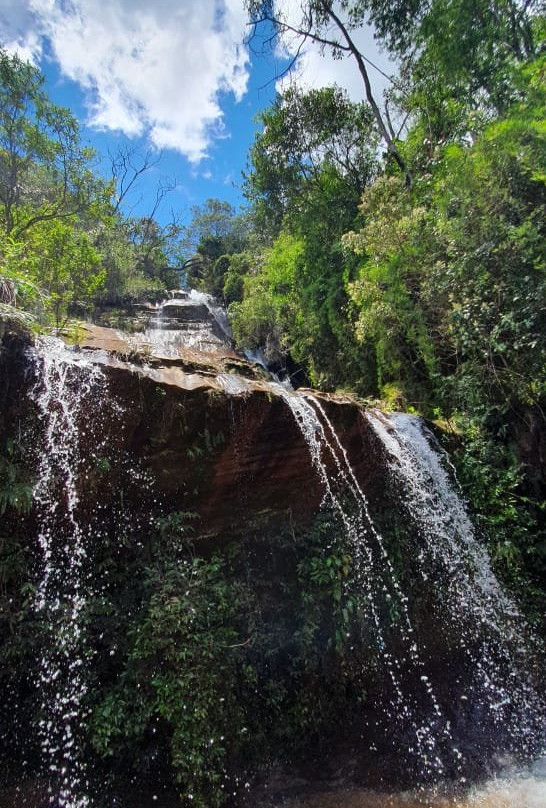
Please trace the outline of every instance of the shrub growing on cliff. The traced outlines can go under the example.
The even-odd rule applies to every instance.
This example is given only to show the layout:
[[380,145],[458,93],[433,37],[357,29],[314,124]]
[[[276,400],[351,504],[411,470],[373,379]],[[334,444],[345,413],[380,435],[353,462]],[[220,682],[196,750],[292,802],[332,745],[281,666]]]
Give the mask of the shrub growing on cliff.
[[145,572],[133,570],[130,581],[119,572],[116,599],[134,598],[136,582],[140,582],[139,605],[119,626],[127,653],[114,679],[111,671],[100,677],[102,694],[93,712],[92,739],[96,752],[116,770],[136,769],[165,769],[166,759],[184,801],[203,808],[223,805],[255,772],[267,767],[272,756],[305,750],[337,730],[340,714],[353,709],[353,701],[344,702],[349,682],[354,691],[361,664],[350,665],[355,635],[347,639],[357,602],[344,591],[351,574],[352,559],[343,547],[335,522],[325,516],[309,531],[248,539],[227,545],[221,555],[197,556],[169,534],[170,519],[160,519],[161,533],[154,542],[155,561]]

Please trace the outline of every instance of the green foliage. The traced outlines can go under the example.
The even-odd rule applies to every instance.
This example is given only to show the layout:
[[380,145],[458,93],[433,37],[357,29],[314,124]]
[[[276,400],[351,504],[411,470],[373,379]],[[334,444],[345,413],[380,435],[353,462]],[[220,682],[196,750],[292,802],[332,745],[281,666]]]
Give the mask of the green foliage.
[[105,272],[99,267],[100,259],[93,246],[89,234],[76,224],[79,216],[96,221],[107,201],[108,190],[104,183],[93,176],[90,165],[93,154],[81,145],[77,122],[68,110],[52,105],[42,88],[43,78],[36,68],[0,50],[0,274],[16,293],[12,304],[42,318],[46,314],[52,317],[57,327],[64,323],[71,305],[89,303],[103,282]]
[[244,279],[252,270],[254,263],[252,254],[249,252],[245,252],[230,255],[226,270],[223,276],[223,298],[227,307],[234,302],[241,302],[244,294]]
[[524,7],[513,0],[435,0],[425,12],[415,38],[423,50],[417,61],[416,73],[417,81],[430,82],[431,76],[426,73],[433,66],[435,79],[448,89],[452,96],[462,98],[472,106],[488,104],[498,111],[502,111],[514,98],[513,74],[516,63],[535,56],[537,47],[533,35],[533,12],[538,10],[538,3],[530,2]]
[[[237,748],[242,723],[234,685],[236,676],[237,646],[241,639],[237,631],[236,613],[238,597],[236,589],[228,586],[221,573],[220,561],[195,558],[175,564],[167,564],[150,571],[145,585],[149,593],[149,603],[141,623],[133,629],[124,685],[124,696],[108,695],[96,715],[95,744],[112,755],[115,744],[125,737],[138,734],[146,728],[166,724],[169,729],[171,763],[185,800],[202,807],[221,805],[228,780],[226,769],[226,747]],[[126,697],[134,690],[134,700]]]
[[[108,222],[101,223],[92,231],[92,239],[94,247],[100,255],[101,265],[105,271],[104,286],[95,292],[94,299],[100,305],[123,305],[137,301],[155,300],[163,294],[166,286],[178,286],[178,278],[174,278],[168,269],[168,263],[159,242],[152,248],[148,242],[135,243],[133,230],[129,223],[120,219],[116,219]],[[146,256],[149,247],[152,251]]]
[[150,286],[154,283],[162,289],[178,287],[179,280],[177,272],[171,268],[171,261],[176,264],[179,258],[177,241],[180,235],[180,228],[174,223],[162,226],[152,218],[148,217],[128,218],[123,224],[132,250],[135,273],[147,281]]
[[263,345],[267,360],[279,362],[286,348],[287,334],[297,317],[295,280],[298,266],[303,253],[303,243],[294,237],[284,233],[279,236],[272,248],[265,253],[263,266],[257,274],[249,274],[244,277],[243,283],[244,293],[242,303],[233,302],[229,309],[234,337],[238,346],[255,349]]
[[455,446],[452,456],[457,467],[458,477],[471,505],[474,521],[487,539],[489,552],[495,569],[520,602],[528,618],[540,631],[544,631],[544,598],[543,583],[546,572],[546,554],[545,505],[538,487],[531,485],[522,462],[518,459],[514,442],[500,441],[489,425],[478,418],[460,415],[454,421],[463,438]]
[[447,304],[445,326],[456,356],[454,382],[460,406],[476,406],[480,402],[536,402],[545,391],[545,369],[543,364],[545,331],[544,310],[541,304],[545,294],[544,258],[542,246],[544,235],[544,186],[537,173],[544,164],[544,151],[540,157],[540,133],[536,109],[518,105],[507,118],[487,128],[472,150],[451,149],[446,156],[445,174],[439,178],[436,188],[438,210],[436,228],[445,246],[445,261],[440,271],[433,272],[429,281]]
[[152,218],[123,219],[113,198],[114,182],[107,183],[92,171],[93,152],[82,146],[78,123],[68,110],[54,106],[43,89],[44,78],[34,66],[0,50],[0,277],[17,291],[15,306],[60,327],[71,312],[86,313],[94,302],[116,304],[157,295],[164,289],[178,285],[178,276],[171,266],[179,262],[175,245],[180,230],[174,223],[161,228]]
[[3,231],[17,238],[38,223],[66,217],[89,209],[104,191],[104,184],[94,177],[90,169],[92,152],[81,146],[77,121],[68,110],[52,104],[42,88],[44,80],[36,67],[0,49],[0,218]]
[[66,322],[71,308],[75,306],[85,307],[90,305],[99,291],[103,288],[106,274],[99,255],[86,232],[63,220],[54,219],[39,221],[17,241],[7,235],[0,239],[0,249],[2,253],[4,278],[13,286],[15,294],[14,303],[43,320],[45,316],[51,318],[58,329]]
[[209,199],[201,206],[192,206],[192,222],[182,231],[181,246],[182,252],[189,257],[185,265],[186,282],[188,286],[194,287],[220,298],[223,292],[224,278],[228,270],[231,256],[242,252],[248,244],[248,223],[245,215],[237,213],[231,204],[217,199]]
[[472,146],[454,144],[444,147],[441,161],[408,192],[397,178],[381,178],[365,194],[361,210],[366,223],[360,231],[344,237],[345,246],[364,258],[358,277],[348,288],[359,311],[356,327],[357,338],[375,345],[380,385],[393,383],[408,391],[410,401],[422,402],[426,409],[440,399],[447,409],[486,407],[501,402],[536,402],[544,392],[544,312],[540,301],[544,300],[544,269],[542,249],[544,213],[540,120],[543,109],[534,88],[525,103],[519,102],[506,117],[488,126]]
[[106,272],[101,265],[100,256],[91,243],[87,234],[60,220],[38,222],[25,238],[24,249],[21,262],[21,268],[31,283],[40,290],[48,310],[52,313],[56,327],[60,328],[67,320],[70,307],[78,304],[82,306],[89,305],[97,293],[103,286]]
[[[287,354],[302,366],[313,385],[331,387],[368,373],[368,360],[355,341],[352,329],[352,313],[343,282],[343,277],[351,271],[341,251],[340,236],[353,224],[357,211],[359,192],[375,171],[376,165],[372,153],[375,141],[367,113],[350,104],[338,90],[304,94],[294,93],[282,95],[264,117],[267,127],[252,149],[253,170],[247,178],[248,194],[254,194],[257,220],[264,214],[268,222],[268,232],[275,236],[272,250],[286,255],[285,276],[281,284],[269,268],[270,249],[262,250],[262,263],[245,280],[242,302],[232,308],[234,333],[240,345],[253,348],[261,346],[269,359],[282,365],[282,355]],[[297,259],[287,251],[287,237],[299,244]],[[312,113],[316,108],[320,112],[314,120]],[[360,114],[360,129],[355,123]],[[275,233],[282,222],[283,231]]]
[[291,217],[297,209],[301,209],[301,201],[308,192],[321,189],[325,169],[329,169],[343,180],[343,195],[357,197],[376,170],[376,156],[377,138],[373,128],[369,109],[365,104],[352,104],[341,89],[333,87],[305,92],[292,88],[279,95],[273,104],[259,116],[263,127],[250,151],[250,170],[245,178],[245,191],[248,198],[255,203],[258,226],[274,236],[285,226],[284,217]]
[[[32,755],[34,744],[31,732],[20,731],[22,726],[31,727],[35,706],[28,697],[31,682],[38,676],[36,651],[42,632],[35,610],[35,583],[33,577],[32,515],[33,487],[27,458],[22,455],[22,449],[18,441],[3,435],[0,459],[0,723],[2,727],[3,742],[0,751],[0,767],[4,775],[11,772],[11,766],[18,757],[25,754]],[[15,773],[14,781],[20,781]],[[19,721],[13,721],[16,714]]]
[[25,258],[25,244],[21,241],[16,241],[10,236],[0,233],[0,287],[2,291],[0,298],[5,308],[6,316],[18,316],[31,321],[33,316],[31,312],[39,312],[44,309],[46,302],[44,293],[30,278],[25,270],[24,262]]
[[29,511],[32,505],[32,487],[27,478],[25,470],[19,462],[13,440],[7,438],[3,453],[0,457],[0,516],[5,514],[8,509],[14,509],[19,512],[24,513]]
[[436,375],[436,358],[427,328],[420,293],[420,285],[426,262],[431,259],[426,254],[427,246],[431,246],[426,234],[425,209],[412,205],[411,195],[399,177],[385,177],[378,180],[364,195],[361,209],[366,223],[361,232],[344,235],[344,246],[366,259],[354,281],[349,284],[349,292],[358,312],[355,327],[358,340],[373,347],[375,351],[378,389],[382,392],[388,384],[398,387],[407,403],[417,407],[430,392],[430,379]]
[[[341,716],[355,707],[351,697],[362,666],[353,647],[358,631],[358,593],[349,594],[353,560],[341,543],[339,525],[325,514],[309,530],[244,538],[241,543],[228,543],[221,554],[196,555],[188,531],[195,514],[174,511],[156,518],[152,556],[117,561],[120,566],[105,602],[93,605],[93,627],[107,614],[111,634],[113,618],[121,621],[111,636],[118,661],[115,670],[108,670],[108,654],[103,655],[97,689],[93,694],[92,741],[95,751],[114,772],[140,771],[154,759],[165,776],[176,779],[183,803],[209,807],[224,805],[256,771],[268,766],[272,755],[295,753],[309,746],[310,735],[319,743],[337,728]],[[344,660],[342,674],[336,660]]]

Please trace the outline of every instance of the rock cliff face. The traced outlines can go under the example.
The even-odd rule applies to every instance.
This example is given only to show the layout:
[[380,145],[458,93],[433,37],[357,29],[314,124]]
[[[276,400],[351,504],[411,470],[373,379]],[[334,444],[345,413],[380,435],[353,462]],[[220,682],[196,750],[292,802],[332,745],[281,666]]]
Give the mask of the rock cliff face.
[[[85,326],[71,350],[57,342],[36,343],[7,329],[0,355],[1,437],[11,454],[0,466],[6,512],[0,544],[2,662],[0,666],[0,724],[11,721],[0,763],[12,769],[6,787],[31,774],[70,794],[73,805],[88,805],[85,787],[100,795],[106,775],[111,805],[126,787],[147,777],[153,790],[178,788],[183,804],[227,806],[225,788],[245,805],[241,782],[259,783],[274,762],[287,782],[295,773],[389,786],[460,776],[480,770],[493,750],[533,751],[540,708],[525,670],[524,631],[477,544],[463,506],[450,487],[444,462],[419,424],[364,411],[351,399],[303,390],[290,391],[232,351],[228,336],[202,300],[176,302],[153,314],[161,327],[131,335],[100,326]],[[15,495],[35,492],[31,510]],[[88,785],[88,768],[98,780]]]
[[[278,384],[270,382],[261,368],[242,359],[226,346],[210,352],[178,347],[176,357],[158,347],[151,350],[138,338],[129,338],[111,329],[89,325],[79,340],[75,355],[88,357],[104,373],[107,395],[113,406],[100,429],[111,456],[125,459],[117,465],[109,459],[108,481],[101,493],[105,504],[120,495],[127,459],[145,473],[149,484],[137,492],[138,506],[145,508],[159,497],[166,508],[196,512],[199,517],[194,524],[195,535],[222,540],[248,531],[249,525],[297,522],[309,522],[318,512],[326,490],[311,461],[308,447],[287,402],[288,393]],[[349,399],[314,393],[340,434],[351,465],[364,488],[377,488],[380,447],[358,405]],[[18,418],[22,401],[28,401],[29,388],[34,384],[29,358],[24,373],[21,363],[25,361],[20,352],[18,373],[10,372],[11,386],[18,377],[18,388],[11,391]],[[96,497],[100,474],[90,488],[90,496]],[[333,471],[334,458],[325,458],[327,471]]]

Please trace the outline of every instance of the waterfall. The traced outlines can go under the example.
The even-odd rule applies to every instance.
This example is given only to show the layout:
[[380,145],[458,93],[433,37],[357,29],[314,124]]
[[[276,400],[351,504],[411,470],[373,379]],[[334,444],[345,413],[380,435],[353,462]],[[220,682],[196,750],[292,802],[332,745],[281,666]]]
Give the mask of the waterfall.
[[[467,655],[471,673],[458,698],[473,704],[478,701],[497,727],[513,737],[515,749],[533,751],[541,712],[540,700],[526,676],[527,639],[520,615],[495,578],[487,554],[478,543],[462,501],[451,484],[445,457],[433,446],[419,419],[400,415],[387,420],[384,416],[370,414],[366,416],[389,456],[389,470],[397,485],[397,496],[402,496],[423,544],[418,559],[423,582],[440,589],[452,624],[458,632],[460,646]],[[464,755],[454,740],[450,719],[446,718],[435,690],[436,684],[426,670],[424,655],[411,620],[408,603],[381,534],[373,522],[366,498],[352,469],[346,451],[320,401],[309,394],[297,394],[278,388],[291,410],[308,447],[311,459],[325,489],[323,504],[339,516],[354,559],[354,583],[363,592],[383,664],[391,684],[392,698],[385,709],[387,722],[409,725],[414,736],[413,750],[424,778],[464,771]],[[392,650],[385,635],[389,627],[381,624],[386,605],[396,603],[400,618],[397,624],[399,652]],[[405,683],[408,666],[426,697],[424,702]],[[446,607],[443,603],[437,619],[444,620]]]
[[[392,696],[385,718],[390,722],[400,722],[411,725],[415,746],[414,751],[424,777],[442,775],[445,770],[438,741],[447,742],[451,745],[454,758],[459,761],[461,754],[453,744],[448,724],[443,716],[429,677],[424,673],[414,629],[407,608],[408,598],[403,592],[388,555],[382,536],[373,523],[365,496],[353,472],[345,450],[333,426],[320,402],[311,396],[298,395],[279,387],[292,412],[309,449],[312,462],[324,486],[325,494],[323,504],[331,508],[340,518],[354,558],[355,582],[365,594],[368,612],[375,630],[376,641],[392,687]],[[416,678],[428,701],[430,709],[424,721],[420,719],[415,696],[404,687],[401,657],[391,652],[380,614],[381,601],[390,605],[397,605],[402,615],[399,631],[406,658],[417,674]],[[328,459],[335,470],[328,472]]]
[[[277,381],[253,380],[206,365],[206,383],[195,395],[191,386],[177,386],[175,376],[163,385],[154,365],[144,369],[101,353],[72,350],[56,339],[41,339],[32,351],[31,423],[39,428],[23,435],[35,471],[33,524],[38,525],[34,606],[37,630],[37,737],[51,808],[91,808],[98,790],[88,743],[101,716],[101,690],[123,693],[128,648],[100,624],[102,601],[116,610],[148,593],[143,581],[125,575],[127,557],[141,576],[156,549],[161,559],[160,524],[192,512],[205,514],[194,538],[214,541],[217,533],[207,533],[205,498],[220,503],[218,536],[230,542],[230,508],[241,515],[241,531],[262,566],[262,547],[255,541],[247,488],[239,500],[231,481],[275,481],[253,459],[265,432],[274,473],[290,472],[281,494],[282,506],[293,505],[292,479],[315,477],[308,513],[314,519],[319,498],[331,519],[319,519],[321,535],[297,528],[291,535],[303,546],[316,540],[321,563],[347,556],[351,571],[336,578],[335,605],[330,590],[320,607],[327,612],[320,648],[328,648],[325,687],[348,683],[342,712],[348,726],[347,739],[335,740],[332,757],[347,750],[357,777],[377,770],[378,782],[387,782],[383,766],[393,766],[392,786],[407,782],[423,788],[482,773],[497,751],[533,754],[537,749],[543,707],[528,669],[530,640],[521,614],[498,582],[458,492],[450,462],[420,419],[411,416],[382,414],[305,391],[294,391]],[[253,665],[260,650],[245,631],[229,649]],[[193,539],[180,549],[181,531],[164,534],[181,553],[195,553]],[[279,593],[301,596],[303,578],[293,577]],[[251,679],[251,694],[238,693],[242,711],[259,695]],[[110,567],[104,563],[121,545],[131,549]],[[138,605],[130,619],[120,619],[119,625],[140,628]],[[156,686],[138,677],[135,694]],[[295,471],[281,466],[294,447]],[[162,755],[165,741],[161,736],[149,755]],[[146,776],[139,770],[130,779],[140,789]],[[208,433],[222,427],[222,440],[215,444]],[[118,604],[115,591],[121,577],[125,588]],[[248,616],[242,599],[240,618],[243,627]],[[124,412],[113,399],[114,392],[127,405]],[[292,619],[285,633],[292,643]],[[350,426],[346,435],[340,430],[340,422]],[[140,794],[127,802],[138,806]]]
[[206,353],[223,352],[231,346],[231,332],[225,308],[215,304],[211,295],[193,290],[173,298],[167,298],[159,304],[154,316],[150,318],[146,328],[141,332],[134,332],[128,340],[135,350],[147,349],[164,357],[171,358],[179,357],[181,350],[188,349]]
[[89,526],[79,512],[78,488],[88,472],[94,453],[100,450],[100,413],[105,394],[105,380],[101,370],[81,355],[68,350],[59,339],[39,339],[32,354],[37,380],[30,395],[36,406],[42,433],[37,445],[37,480],[34,491],[39,527],[38,539],[41,570],[36,590],[35,607],[44,629],[44,646],[41,650],[39,676],[40,708],[39,737],[47,776],[50,781],[50,804],[62,808],[86,808],[89,804],[86,768],[80,745],[81,727],[87,717],[85,703],[87,691],[86,670],[90,662],[90,652],[86,644],[84,614],[91,583],[87,554]]
[[408,514],[419,530],[421,545],[417,558],[422,579],[426,582],[432,576],[451,624],[457,632],[459,648],[466,654],[469,673],[463,697],[480,705],[484,722],[489,721],[513,741],[513,747],[528,753],[534,750],[544,707],[529,677],[528,670],[533,642],[522,616],[495,576],[485,548],[479,543],[464,503],[454,484],[454,470],[448,458],[420,418],[405,414],[394,414],[387,419],[371,411],[366,415],[387,453],[389,472]]
[[222,305],[218,305],[210,294],[200,292],[194,289],[190,289],[188,295],[189,299],[197,303],[201,303],[205,305],[209,311],[220,331],[224,335],[225,342],[229,344],[232,338],[231,327],[226,308]]

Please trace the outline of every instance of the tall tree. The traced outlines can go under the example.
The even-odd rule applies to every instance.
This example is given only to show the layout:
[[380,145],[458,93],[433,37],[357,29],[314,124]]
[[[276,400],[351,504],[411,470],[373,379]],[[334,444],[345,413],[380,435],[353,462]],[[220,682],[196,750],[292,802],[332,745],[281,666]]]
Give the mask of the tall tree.
[[246,223],[229,202],[213,198],[208,198],[203,205],[194,205],[191,209],[192,218],[190,224],[184,229],[181,242],[182,249],[190,255],[198,253],[205,243],[213,241],[218,243],[221,248],[218,255],[224,252],[235,252],[241,249],[246,237]]
[[198,287],[216,296],[221,296],[224,276],[229,266],[229,261],[219,259],[244,251],[247,243],[249,232],[249,223],[245,214],[239,214],[229,202],[210,198],[202,205],[196,205],[191,208],[192,220],[183,231],[180,246],[187,259],[185,265],[186,280],[189,285]]
[[[264,338],[270,355],[278,355],[284,351],[303,365],[313,383],[324,385],[341,384],[363,364],[362,354],[354,339],[344,283],[345,265],[340,243],[341,234],[354,225],[361,193],[378,174],[377,143],[379,138],[368,104],[352,104],[341,89],[335,87],[303,92],[293,88],[278,96],[274,104],[262,114],[263,130],[257,136],[250,155],[251,164],[246,180],[246,194],[251,199],[260,231],[268,233],[273,245],[271,254],[267,253],[263,269],[254,268],[244,283],[243,303],[236,309],[235,336],[252,348]],[[290,277],[289,289],[285,280],[278,284],[277,270],[282,265]]]
[[91,168],[92,151],[82,146],[77,121],[68,110],[52,104],[43,89],[44,78],[34,66],[21,60],[17,55],[11,55],[0,49],[0,221],[5,233],[18,237],[38,222],[70,217],[89,208],[100,194],[108,195],[108,188],[92,174]]
[[310,40],[319,44],[336,58],[348,56],[354,60],[363,83],[365,96],[371,110],[377,129],[389,155],[410,182],[411,177],[406,162],[397,145],[397,138],[388,117],[381,109],[373,90],[369,70],[371,63],[356,44],[353,33],[365,24],[369,15],[369,3],[360,1],[355,2],[327,0],[309,0],[301,3],[299,19],[295,19],[274,0],[244,0],[255,32],[260,24],[266,23],[272,26],[276,36],[296,36],[299,40],[297,51],[299,55],[306,41]]
[[245,178],[245,191],[247,198],[257,206],[261,226],[277,234],[281,228],[283,217],[301,206],[301,196],[313,187],[318,191],[324,179],[324,170],[326,166],[339,176],[338,190],[346,207],[355,207],[364,188],[377,173],[376,151],[378,136],[368,104],[352,104],[340,88],[332,87],[303,92],[293,87],[278,95],[274,103],[261,114],[262,131],[257,135],[249,155],[249,170]]

